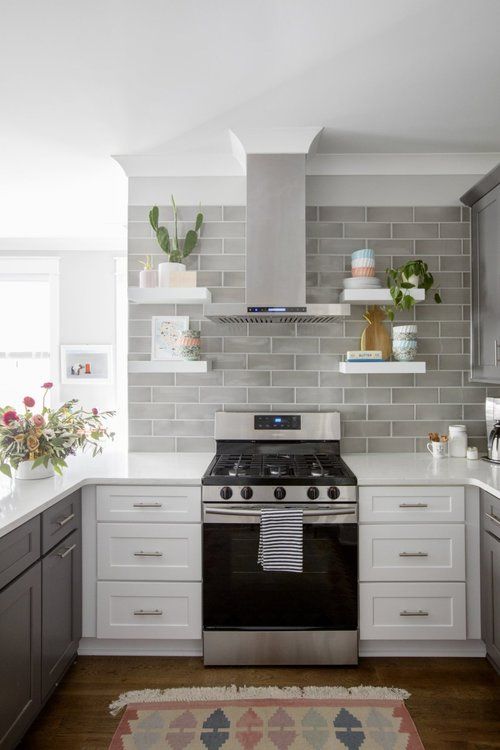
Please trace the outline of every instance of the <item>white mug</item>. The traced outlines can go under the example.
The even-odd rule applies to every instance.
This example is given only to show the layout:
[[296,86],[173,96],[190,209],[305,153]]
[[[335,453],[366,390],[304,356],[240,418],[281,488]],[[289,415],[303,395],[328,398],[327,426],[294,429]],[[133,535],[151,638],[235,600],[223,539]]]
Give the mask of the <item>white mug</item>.
[[439,441],[432,441],[427,444],[427,450],[436,458],[442,458],[446,457],[447,453],[447,443]]

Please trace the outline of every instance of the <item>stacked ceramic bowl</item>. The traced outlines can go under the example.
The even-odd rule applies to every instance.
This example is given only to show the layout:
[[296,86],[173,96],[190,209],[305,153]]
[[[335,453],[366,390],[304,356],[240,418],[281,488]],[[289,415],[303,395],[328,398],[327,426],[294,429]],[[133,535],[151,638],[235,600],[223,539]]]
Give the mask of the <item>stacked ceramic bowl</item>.
[[352,277],[375,277],[375,264],[374,251],[371,249],[361,249],[353,252],[351,258]]
[[417,353],[417,326],[413,324],[407,324],[409,325],[393,326],[393,356],[396,361],[411,361],[415,360]]
[[351,278],[344,279],[344,289],[373,288],[381,287],[381,281],[375,277],[375,259],[373,249],[367,248],[354,251],[351,257],[351,264],[352,274]]

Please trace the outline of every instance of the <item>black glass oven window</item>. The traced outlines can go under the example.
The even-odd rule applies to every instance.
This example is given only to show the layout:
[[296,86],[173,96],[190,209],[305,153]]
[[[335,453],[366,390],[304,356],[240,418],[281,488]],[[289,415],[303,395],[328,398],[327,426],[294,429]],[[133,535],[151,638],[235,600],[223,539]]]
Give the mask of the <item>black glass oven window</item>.
[[358,622],[357,597],[357,528],[356,524],[336,525],[304,525],[304,573],[264,572],[257,564],[259,524],[205,524],[203,544],[204,564],[203,599],[204,627],[211,629],[326,629],[337,630],[356,629]]

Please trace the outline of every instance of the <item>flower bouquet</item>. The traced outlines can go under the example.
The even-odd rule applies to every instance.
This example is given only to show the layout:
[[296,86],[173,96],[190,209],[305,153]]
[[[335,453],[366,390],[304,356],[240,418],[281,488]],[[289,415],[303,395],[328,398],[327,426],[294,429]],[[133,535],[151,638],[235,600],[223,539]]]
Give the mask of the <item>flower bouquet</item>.
[[114,439],[114,433],[105,428],[105,420],[114,415],[113,411],[99,412],[95,407],[89,412],[78,406],[78,399],[69,400],[57,409],[51,409],[45,405],[46,394],[54,385],[48,381],[41,386],[44,390],[41,410],[34,413],[35,400],[27,395],[23,400],[25,409],[23,414],[18,414],[12,407],[0,408],[0,471],[11,478],[12,468],[16,471],[18,478],[40,478],[51,476],[56,472],[61,476],[63,468],[67,466],[65,459],[69,455],[74,455],[78,449],[91,448],[94,456],[103,451],[100,441],[107,438]]

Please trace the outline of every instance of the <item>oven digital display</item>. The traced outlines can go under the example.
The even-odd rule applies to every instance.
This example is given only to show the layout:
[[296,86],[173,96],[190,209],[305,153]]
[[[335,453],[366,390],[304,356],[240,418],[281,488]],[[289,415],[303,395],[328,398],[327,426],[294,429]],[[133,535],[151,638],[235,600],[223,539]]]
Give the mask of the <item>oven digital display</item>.
[[254,415],[254,430],[301,430],[301,415],[283,415],[265,414],[263,415]]

